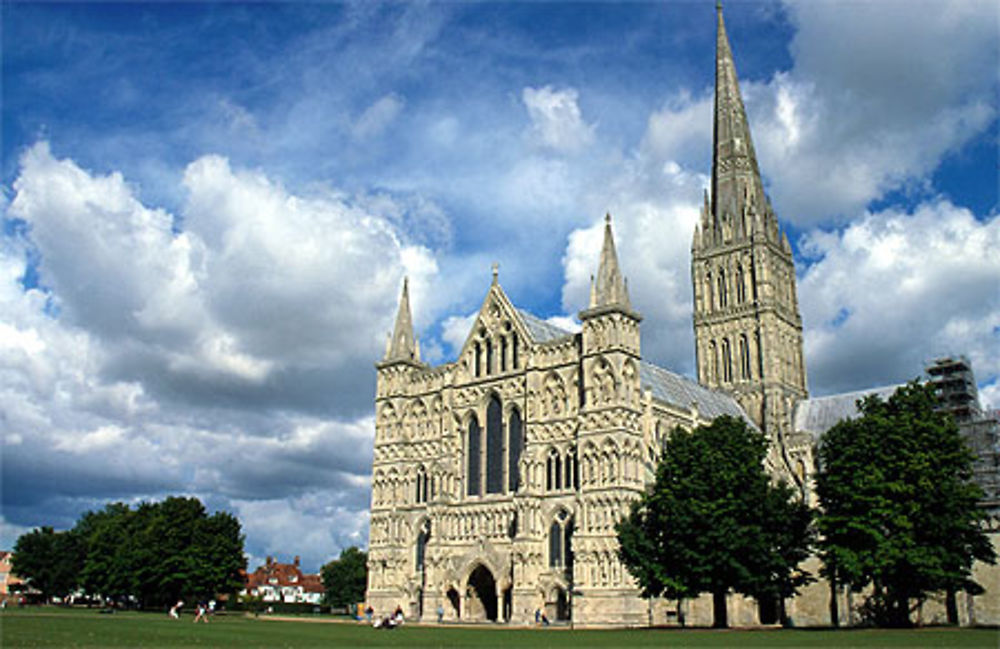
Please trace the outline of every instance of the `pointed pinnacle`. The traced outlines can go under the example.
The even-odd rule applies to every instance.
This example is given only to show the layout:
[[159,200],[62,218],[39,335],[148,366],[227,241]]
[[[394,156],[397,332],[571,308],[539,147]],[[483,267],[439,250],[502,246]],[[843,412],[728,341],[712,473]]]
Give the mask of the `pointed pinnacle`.
[[408,291],[408,277],[404,277],[404,281],[392,337],[388,346],[385,361],[406,360],[419,361],[419,354],[413,330]]
[[630,303],[626,286],[619,265],[615,247],[610,214],[606,214],[604,238],[592,302],[592,307],[608,306],[615,305],[630,308]]

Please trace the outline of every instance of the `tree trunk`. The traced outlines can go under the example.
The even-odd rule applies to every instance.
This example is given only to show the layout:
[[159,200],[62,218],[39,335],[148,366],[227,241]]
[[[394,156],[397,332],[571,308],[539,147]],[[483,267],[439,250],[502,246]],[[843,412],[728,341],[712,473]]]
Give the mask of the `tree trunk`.
[[829,579],[830,593],[830,603],[829,607],[831,627],[838,628],[840,624],[839,615],[838,588],[837,582],[835,574],[831,572]]
[[713,592],[713,609],[714,617],[713,628],[728,628],[726,589],[720,589]]
[[779,595],[778,598],[778,616],[780,624],[784,628],[791,628],[793,624],[787,613],[785,598]]
[[894,595],[889,598],[890,611],[889,609],[890,621],[890,626],[897,628],[906,628],[911,626],[909,614],[908,598],[902,595]]
[[955,591],[953,588],[949,588],[946,592],[946,607],[948,623],[952,625],[958,625],[959,623],[957,600]]

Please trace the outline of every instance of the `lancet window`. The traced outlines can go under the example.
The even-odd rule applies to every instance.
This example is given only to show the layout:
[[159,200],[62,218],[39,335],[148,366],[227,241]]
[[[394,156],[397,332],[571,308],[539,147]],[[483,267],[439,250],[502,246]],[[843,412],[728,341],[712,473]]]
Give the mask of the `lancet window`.
[[420,467],[417,472],[416,479],[416,503],[426,503],[431,496],[429,492],[430,480],[428,475],[423,467]]
[[706,289],[705,302],[707,311],[711,311],[714,306],[714,300],[713,277],[712,273],[708,272],[706,276],[706,281],[705,285]]
[[727,383],[732,382],[733,375],[732,356],[731,346],[728,339],[723,339],[722,344],[722,361],[723,381]]
[[523,445],[523,428],[520,413],[517,408],[513,408],[510,413],[508,421],[508,487],[510,492],[516,492],[519,487],[519,463]]
[[478,418],[474,415],[469,420],[466,443],[467,456],[466,464],[467,496],[477,496],[517,491],[519,485],[519,464],[524,445],[523,421],[519,410],[512,407],[505,426],[500,398],[493,394],[486,406],[485,429],[480,426]]
[[710,381],[718,383],[720,379],[719,364],[719,354],[716,342],[714,340],[710,342],[709,349],[709,355]]
[[741,378],[745,380],[749,380],[752,378],[751,373],[751,364],[748,340],[746,334],[741,334],[739,341],[739,351]]
[[481,430],[477,419],[473,416],[469,421],[467,441],[467,496],[481,495]]
[[503,474],[504,470],[503,456],[504,452],[503,443],[502,413],[500,400],[494,395],[490,400],[487,409],[486,460],[486,493],[502,493],[504,486]]
[[579,489],[580,479],[579,463],[575,449],[571,449],[564,454],[553,448],[549,452],[546,462],[546,490],[553,491]]
[[416,568],[419,570],[424,567],[426,554],[426,548],[431,536],[431,525],[429,520],[424,520],[420,527],[417,538],[416,549]]
[[549,532],[549,568],[564,568],[568,571],[572,569],[573,554],[572,549],[573,519],[566,510],[561,509],[554,517]]

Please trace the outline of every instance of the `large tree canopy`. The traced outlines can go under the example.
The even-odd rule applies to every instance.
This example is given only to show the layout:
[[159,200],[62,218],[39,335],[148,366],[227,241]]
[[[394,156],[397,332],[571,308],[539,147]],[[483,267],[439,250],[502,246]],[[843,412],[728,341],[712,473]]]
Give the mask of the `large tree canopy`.
[[877,624],[899,626],[909,624],[910,605],[923,599],[931,591],[980,590],[970,579],[973,560],[994,561],[994,553],[979,523],[982,514],[976,504],[982,492],[971,481],[971,456],[951,416],[937,411],[937,400],[932,386],[913,382],[897,390],[886,402],[874,394],[859,402],[860,418],[840,421],[823,436],[818,453],[817,491],[822,511],[818,520],[825,570],[830,577],[858,591],[872,587],[866,609]]
[[664,448],[652,488],[632,506],[629,515],[617,525],[621,559],[642,588],[644,596],[693,597],[705,592],[713,593],[715,626],[727,626],[725,598],[730,590],[761,598],[788,597],[811,577],[796,568],[808,555],[812,536],[810,509],[794,497],[794,492],[783,484],[774,485],[762,465],[767,451],[767,440],[739,419],[723,416],[690,432],[675,428]]
[[354,546],[344,549],[341,553],[339,559],[335,559],[322,566],[321,575],[326,594],[327,602],[332,606],[337,607],[348,606],[364,600],[367,583],[367,554]]
[[55,596],[62,597],[71,593],[75,588],[83,558],[81,541],[78,535],[70,531],[56,532],[50,527],[41,527],[20,536],[15,543],[12,561],[12,570],[40,592],[45,599]]
[[242,584],[240,572],[245,566],[241,525],[233,515],[223,512],[209,515],[199,499],[172,497],[158,503],[142,503],[134,509],[122,503],[110,504],[101,511],[84,513],[73,529],[66,532],[54,532],[49,528],[41,528],[20,537],[15,548],[15,565],[18,572],[30,577],[46,595],[63,595],[81,587],[87,594],[116,599],[127,598],[145,606],[161,606],[183,598],[206,598],[221,593],[235,592]]

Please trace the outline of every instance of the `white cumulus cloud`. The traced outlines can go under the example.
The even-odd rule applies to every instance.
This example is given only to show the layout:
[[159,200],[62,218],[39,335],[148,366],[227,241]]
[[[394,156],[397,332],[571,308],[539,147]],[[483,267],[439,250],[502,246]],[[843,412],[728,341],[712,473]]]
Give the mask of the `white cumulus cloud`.
[[921,205],[911,213],[891,210],[866,215],[840,231],[830,232],[817,231],[806,238],[803,248],[811,262],[799,284],[799,297],[803,314],[810,385],[819,393],[855,389],[917,378],[927,361],[941,355],[968,354],[980,382],[994,381],[1000,373],[1000,260],[1000,217],[978,222],[970,212],[943,199]]
[[532,135],[540,145],[558,152],[575,153],[587,147],[594,140],[594,127],[584,121],[578,103],[578,92],[571,88],[557,90],[548,85],[538,88],[525,87],[522,92],[522,100],[527,109],[532,122]]

